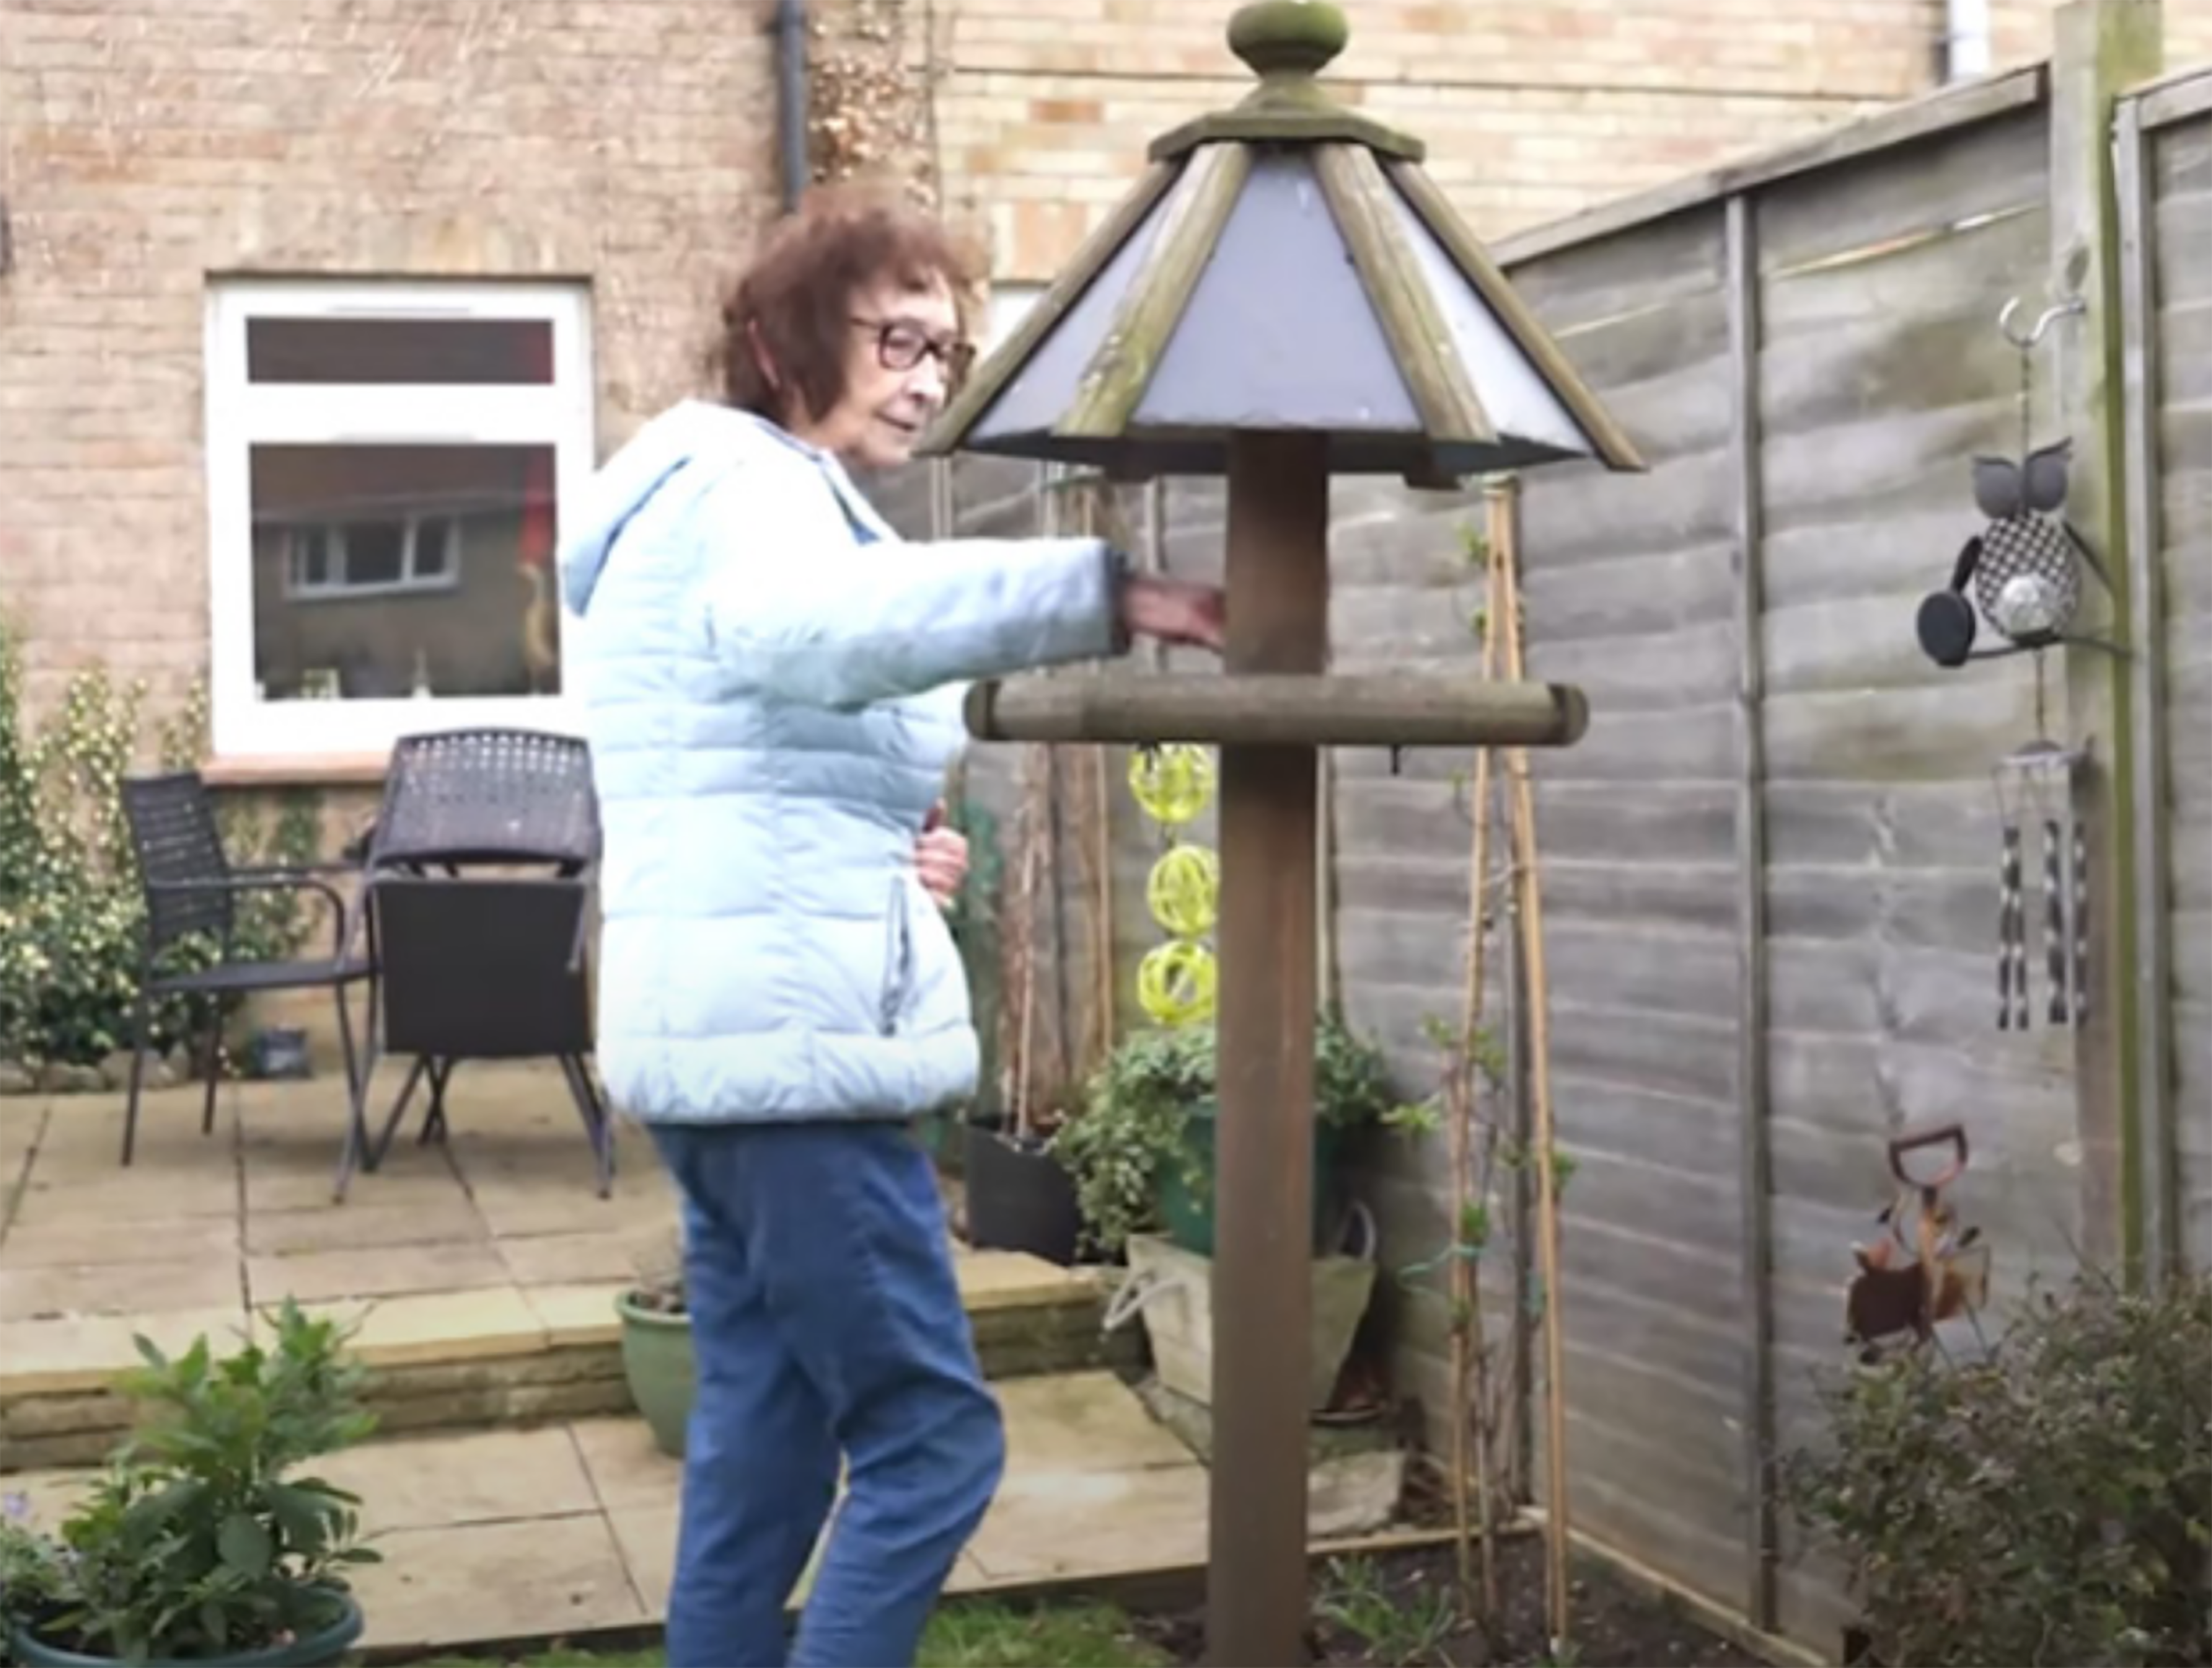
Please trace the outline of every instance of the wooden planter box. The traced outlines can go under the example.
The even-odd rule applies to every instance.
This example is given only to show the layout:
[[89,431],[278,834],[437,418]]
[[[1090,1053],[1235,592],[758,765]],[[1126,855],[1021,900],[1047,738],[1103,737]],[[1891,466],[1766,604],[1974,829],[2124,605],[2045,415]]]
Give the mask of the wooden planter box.
[[[1211,1407],[1213,1329],[1212,1259],[1177,1246],[1163,1235],[1132,1234],[1127,1242],[1130,1276],[1116,1300],[1109,1326],[1133,1312],[1141,1314],[1160,1378],[1165,1386],[1203,1405]],[[1370,1259],[1333,1255],[1311,1259],[1312,1325],[1308,1345],[1308,1407],[1314,1413],[1326,1410],[1371,1296],[1376,1266]]]

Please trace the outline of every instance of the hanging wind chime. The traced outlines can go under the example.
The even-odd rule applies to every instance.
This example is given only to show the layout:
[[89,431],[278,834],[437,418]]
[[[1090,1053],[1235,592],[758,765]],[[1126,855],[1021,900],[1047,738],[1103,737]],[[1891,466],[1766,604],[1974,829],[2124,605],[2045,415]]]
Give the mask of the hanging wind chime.
[[[1997,762],[1993,770],[2000,828],[1997,1025],[2002,1029],[2028,1029],[2032,1022],[2025,885],[2029,827],[2039,834],[2047,1022],[2052,1025],[2081,1024],[2088,1014],[2087,967],[2088,897],[2086,840],[2074,810],[2076,776],[2087,755],[2047,737],[2045,651],[2061,644],[2121,652],[2109,640],[2071,630],[2082,604],[2084,568],[2110,592],[2110,581],[2097,555],[2064,516],[2072,441],[2066,438],[2037,449],[2032,430],[2033,351],[2056,318],[2085,310],[2078,299],[2048,310],[2023,334],[2012,327],[2017,300],[2007,303],[1997,326],[2019,353],[2021,457],[1973,459],[1974,500],[1986,521],[1959,552],[1948,586],[1923,599],[1916,622],[1920,646],[1930,659],[1947,669],[2023,652],[2033,654],[2035,737]],[[1977,614],[2003,640],[1999,646],[1976,648]]]

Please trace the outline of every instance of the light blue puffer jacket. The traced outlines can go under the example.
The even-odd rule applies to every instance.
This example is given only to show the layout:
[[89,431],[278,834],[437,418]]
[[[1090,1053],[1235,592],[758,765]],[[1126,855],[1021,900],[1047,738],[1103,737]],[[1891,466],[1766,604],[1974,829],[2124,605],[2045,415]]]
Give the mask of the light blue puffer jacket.
[[653,420],[603,468],[569,517],[558,561],[566,602],[581,620],[568,646],[569,676],[584,713],[605,828],[598,1062],[617,1107],[644,1122],[908,1117],[973,1091],[979,1054],[963,972],[946,923],[915,876],[915,841],[965,737],[959,709],[965,681],[1126,651],[1115,622],[1116,557],[1095,538],[902,543],[834,459],[746,413],[687,402]]

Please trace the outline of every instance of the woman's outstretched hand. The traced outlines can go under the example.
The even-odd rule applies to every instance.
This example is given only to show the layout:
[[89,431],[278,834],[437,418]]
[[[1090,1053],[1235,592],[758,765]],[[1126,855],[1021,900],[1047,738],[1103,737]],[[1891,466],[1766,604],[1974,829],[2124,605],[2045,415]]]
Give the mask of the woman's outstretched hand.
[[1218,653],[1223,649],[1225,614],[1224,592],[1218,585],[1169,579],[1154,574],[1138,574],[1128,579],[1121,595],[1121,621],[1132,635],[1206,648]]

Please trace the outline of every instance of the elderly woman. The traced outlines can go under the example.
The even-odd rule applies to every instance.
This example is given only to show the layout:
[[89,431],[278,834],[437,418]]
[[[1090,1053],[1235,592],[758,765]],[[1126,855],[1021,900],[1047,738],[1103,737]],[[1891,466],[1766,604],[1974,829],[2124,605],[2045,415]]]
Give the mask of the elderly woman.
[[[1219,591],[1134,573],[1095,538],[902,543],[848,472],[900,465],[970,360],[959,303],[974,276],[940,227],[894,203],[826,195],[779,225],[722,307],[722,403],[684,402],[651,422],[600,471],[563,541],[561,579],[580,626],[573,653],[605,826],[599,1057],[616,1105],[647,1127],[682,1195],[688,1301],[698,1361],[667,1641],[672,1665],[908,1664],[944,1581],[991,1499],[1003,1468],[1002,1423],[973,1351],[934,1177],[908,1121],[973,1089],[979,1053],[963,970],[940,910],[965,874],[965,846],[935,816],[947,767],[962,744],[961,682],[1126,652],[1134,635],[1219,649]],[[848,1489],[787,1659],[782,1612],[836,1498],[842,1464]]]

